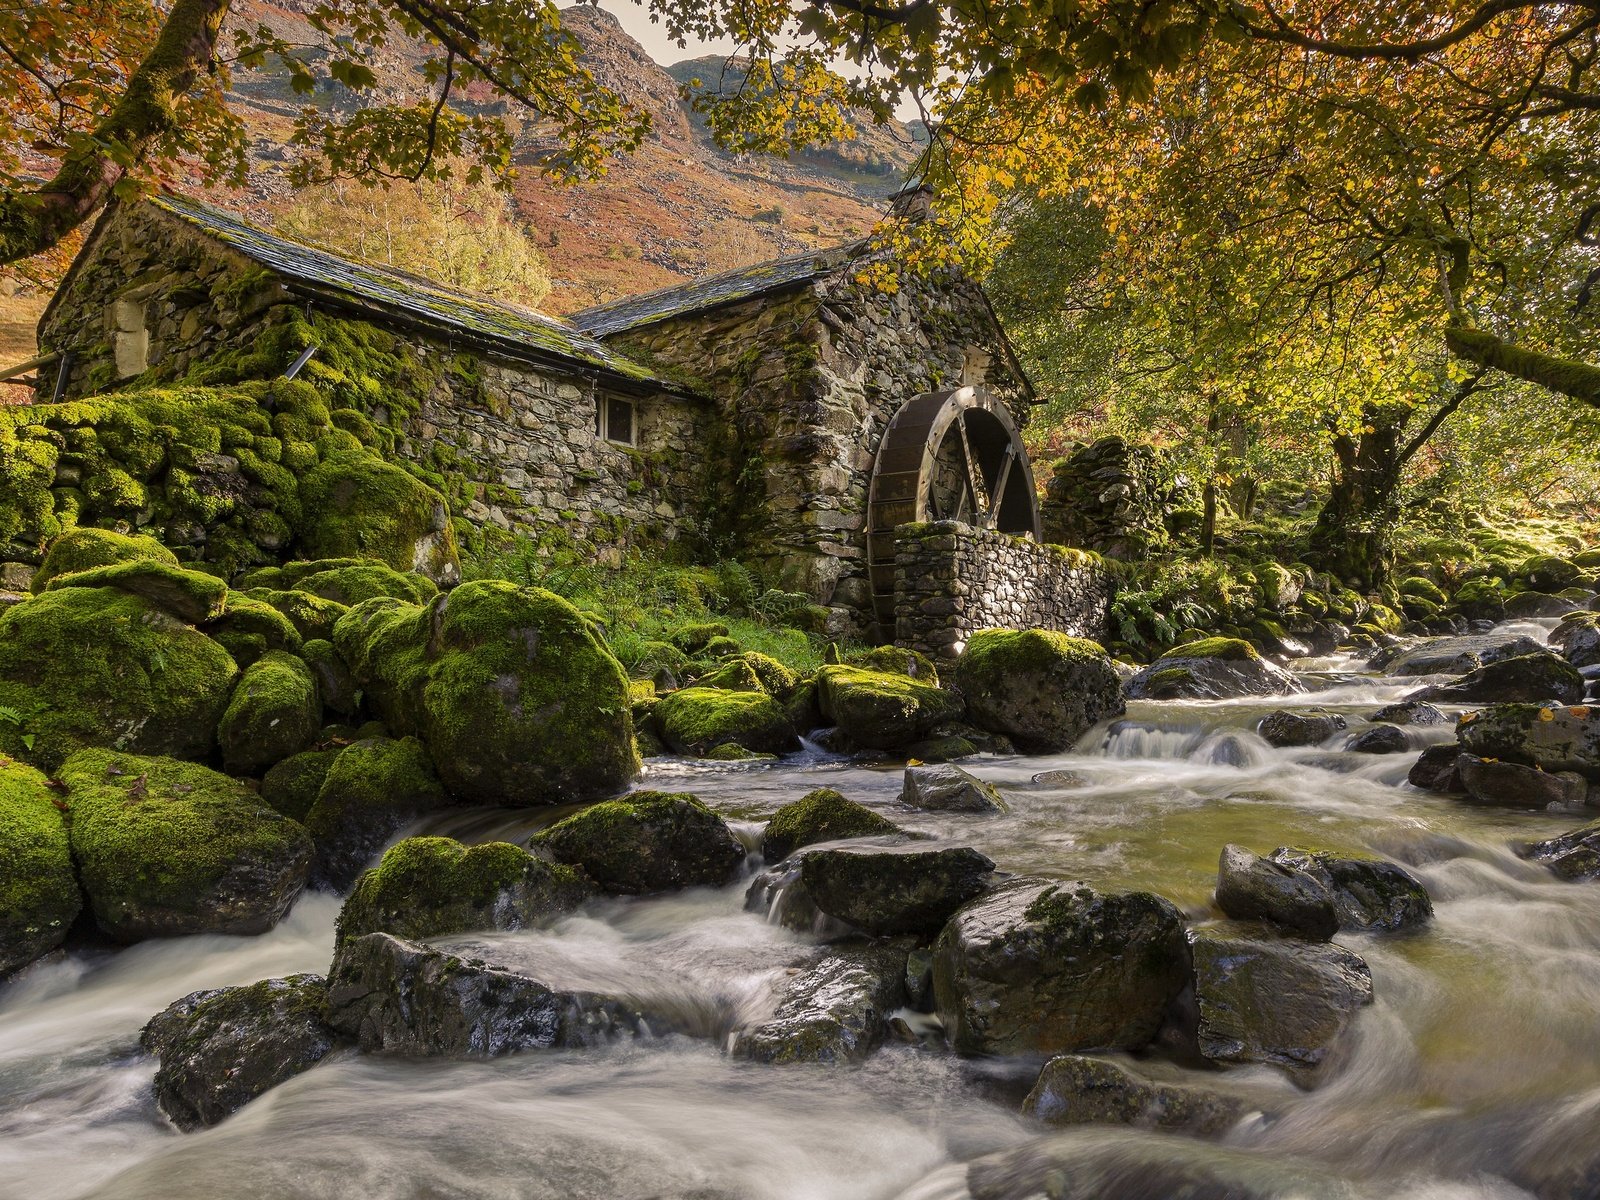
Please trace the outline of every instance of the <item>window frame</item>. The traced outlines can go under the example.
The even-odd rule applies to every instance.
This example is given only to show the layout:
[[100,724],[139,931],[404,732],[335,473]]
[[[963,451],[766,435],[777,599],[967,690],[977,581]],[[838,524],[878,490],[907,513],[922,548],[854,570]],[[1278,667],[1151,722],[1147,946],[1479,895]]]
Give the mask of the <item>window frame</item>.
[[[596,430],[599,437],[609,444],[634,448],[639,444],[639,407],[636,401],[622,396],[603,395],[597,398],[596,415]],[[614,405],[625,406],[628,413],[628,438],[613,436],[612,413]]]

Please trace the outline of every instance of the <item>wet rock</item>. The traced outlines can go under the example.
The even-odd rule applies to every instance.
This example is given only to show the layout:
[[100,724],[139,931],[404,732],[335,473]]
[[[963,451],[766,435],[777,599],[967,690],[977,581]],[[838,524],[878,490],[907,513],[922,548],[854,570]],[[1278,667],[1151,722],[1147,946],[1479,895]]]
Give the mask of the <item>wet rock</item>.
[[820,911],[874,935],[932,934],[938,931],[962,905],[984,891],[991,884],[994,862],[971,847],[921,848],[915,847],[847,847],[819,850],[805,856],[800,874],[809,895]]
[[1485,633],[1433,640],[1403,651],[1383,667],[1390,674],[1399,676],[1444,675],[1462,675],[1488,664],[1510,658],[1543,652],[1544,648],[1539,643],[1524,635]]
[[1438,726],[1452,723],[1452,719],[1434,705],[1418,700],[1404,700],[1381,707],[1368,718],[1372,723],[1385,723],[1401,726]]
[[579,867],[605,891],[620,894],[644,894],[698,886],[721,886],[730,882],[741,868],[747,852],[722,819],[692,795],[684,793],[636,792],[619,799],[593,805],[530,838],[529,849],[550,854],[558,861]]
[[873,749],[896,750],[927,738],[938,725],[963,718],[965,706],[952,693],[897,672],[874,671],[845,665],[827,665],[817,675],[817,698],[823,718],[845,731],[857,745]]
[[466,846],[448,837],[407,838],[389,849],[378,866],[362,874],[340,912],[337,930],[337,942],[379,931],[414,940],[478,930],[515,930],[530,927],[580,906],[590,894],[590,885],[581,873],[567,865],[545,861],[516,846],[502,842]]
[[1257,729],[1260,736],[1272,746],[1283,748],[1317,745],[1347,727],[1346,719],[1341,715],[1318,709],[1300,710],[1279,709],[1262,720]]
[[1530,704],[1496,705],[1461,717],[1456,733],[1463,749],[1479,757],[1507,760],[1541,767],[1545,771],[1576,771],[1591,780],[1600,781],[1600,707],[1587,705],[1545,706]]
[[[799,747],[798,736],[782,704],[756,686],[743,691],[696,686],[668,694],[656,707],[655,720],[667,745],[678,754],[706,755],[724,745],[736,745],[759,753],[782,753]],[[752,669],[741,661],[737,664],[754,678]]]
[[339,892],[345,891],[391,838],[422,815],[445,806],[447,795],[421,742],[415,738],[364,738],[344,747],[329,767],[304,822],[317,848],[312,874],[315,885]]
[[1575,615],[1564,621],[1550,635],[1550,644],[1559,648],[1568,662],[1579,668],[1600,666],[1600,614],[1587,612]]
[[[413,1056],[494,1056],[535,1048],[574,1048],[598,1045],[618,1036],[632,1036],[648,1028],[645,1015],[621,1000],[590,992],[549,986],[527,974],[378,932],[348,941],[337,950],[328,981],[327,1020],[334,1029],[355,1040],[363,1051]],[[669,1026],[657,1022],[657,1032]]]
[[971,720],[983,729],[1009,736],[1019,749],[1030,754],[1064,751],[1099,720],[1125,712],[1121,683],[1104,650],[1097,643],[1043,630],[987,629],[973,634],[957,664],[955,682],[966,702]]
[[1379,724],[1365,730],[1348,740],[1344,748],[1349,752],[1369,754],[1384,754],[1400,752],[1410,748],[1409,739],[1403,729],[1395,725]]
[[1242,920],[1264,919],[1293,934],[1319,941],[1329,940],[1339,928],[1339,922],[1332,896],[1319,880],[1286,864],[1258,856],[1243,847],[1229,844],[1221,852],[1216,897],[1218,905],[1227,916]]
[[837,1063],[863,1060],[884,1041],[888,1014],[905,1004],[906,948],[889,944],[855,945],[832,948],[822,960],[791,978],[772,1018],[736,1036],[732,1052],[737,1056],[768,1063]]
[[1303,690],[1291,674],[1260,656],[1248,642],[1215,636],[1172,649],[1133,676],[1125,685],[1126,696],[1136,699],[1223,699],[1257,695],[1287,695]]
[[1595,821],[1562,835],[1539,842],[1519,845],[1513,848],[1523,857],[1546,865],[1559,877],[1571,881],[1600,880],[1600,821]]
[[1409,784],[1424,790],[1443,793],[1456,793],[1462,790],[1457,762],[1460,755],[1460,747],[1455,743],[1446,743],[1427,747],[1412,766],[1407,776]]
[[1335,855],[1328,852],[1282,847],[1269,856],[1271,862],[1298,871],[1320,883],[1331,896],[1342,930],[1398,932],[1421,928],[1433,918],[1432,901],[1421,882],[1394,863],[1378,859]]
[[1584,777],[1574,772],[1548,772],[1518,763],[1487,759],[1470,754],[1461,754],[1457,763],[1463,789],[1474,799],[1482,802],[1542,808],[1553,807],[1571,808],[1584,804],[1588,790]]
[[322,1013],[327,993],[326,979],[316,974],[301,974],[249,985],[197,992],[178,1000],[147,1023],[141,1034],[142,1045],[161,1059],[154,1081],[157,1100],[162,1110],[180,1129],[189,1130],[216,1124],[271,1088],[308,1069],[346,1043],[340,1034],[324,1022]]
[[87,749],[70,757],[59,771],[70,808],[69,837],[79,877],[99,929],[110,937],[124,942],[201,933],[258,934],[274,927],[305,886],[313,846],[302,826],[262,804],[244,784],[194,763]]
[[907,806],[931,811],[981,813],[1004,813],[1009,809],[996,788],[961,768],[948,764],[911,766],[906,769],[900,801]]
[[967,904],[945,927],[935,946],[934,985],[937,1008],[954,1049],[963,1054],[1059,1053],[1092,1048],[1138,1048],[1154,1037],[1169,1006],[1190,980],[1189,954],[1181,915],[1170,902],[1146,892],[1104,893],[1085,887],[1018,878]]
[[1157,1082],[1142,1078],[1123,1065],[1103,1059],[1066,1054],[1048,1061],[1023,1105],[1023,1113],[1051,1125],[1116,1124],[1177,1131],[1203,1136],[1222,1134],[1233,1126],[1250,1110],[1242,1100],[1197,1087]]
[[1099,1130],[1066,1132],[1054,1138],[1037,1140],[972,1162],[965,1181],[973,1200],[1160,1200],[1357,1200],[1363,1194],[1324,1169],[1310,1170],[1259,1153],[1182,1138],[1152,1139],[1148,1133]]
[[1426,687],[1413,694],[1411,699],[1452,703],[1509,703],[1514,702],[1572,704],[1583,700],[1585,682],[1577,668],[1552,654],[1541,652],[1496,661],[1472,671],[1453,683]]
[[816,905],[802,879],[803,859],[814,852],[804,848],[793,853],[781,862],[758,873],[746,891],[744,910],[760,914],[770,923],[826,941],[857,936],[857,931],[845,923],[825,913]]
[[767,863],[777,863],[802,846],[842,839],[891,835],[899,832],[899,827],[886,818],[830,789],[819,787],[798,800],[782,806],[770,819],[763,834],[762,853]]
[[66,823],[45,775],[31,767],[0,757],[0,978],[60,945],[81,909],[83,902],[75,875]]
[[1359,1009],[1373,1001],[1371,974],[1364,960],[1346,948],[1330,943],[1314,943],[1275,935],[1264,926],[1220,925],[1191,931],[1196,999],[1199,1013],[1198,1040],[1202,1055],[1213,1061],[1227,1063],[1273,1063],[1304,1074],[1318,1068]]

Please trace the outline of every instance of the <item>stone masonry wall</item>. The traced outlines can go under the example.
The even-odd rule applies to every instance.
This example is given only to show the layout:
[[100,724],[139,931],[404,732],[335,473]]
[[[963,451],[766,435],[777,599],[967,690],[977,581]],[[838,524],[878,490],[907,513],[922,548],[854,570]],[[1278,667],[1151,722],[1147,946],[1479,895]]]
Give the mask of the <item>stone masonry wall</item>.
[[749,534],[737,548],[763,562],[779,587],[806,592],[835,611],[829,630],[836,635],[865,632],[871,623],[871,595],[866,569],[865,523],[870,478],[882,432],[901,405],[920,393],[982,383],[1011,406],[1020,426],[1027,417],[1022,381],[1012,376],[982,294],[974,284],[906,279],[898,292],[882,293],[857,282],[848,267],[784,297],[767,296],[716,311],[662,321],[611,339],[620,347],[681,368],[701,380],[722,406],[732,438],[723,475],[736,530],[741,517]]
[[[478,527],[593,543],[600,559],[616,562],[630,541],[672,541],[698,531],[705,490],[706,447],[715,410],[709,403],[665,394],[628,395],[636,407],[637,448],[607,442],[596,431],[595,412],[611,393],[591,375],[464,351],[438,340],[403,332],[403,351],[430,390],[402,405],[376,399],[365,414],[394,432],[394,456],[447,480],[454,515]],[[304,316],[308,306],[270,272],[173,216],[145,205],[116,210],[63,292],[40,335],[43,349],[74,351],[66,398],[101,392],[140,375],[157,384],[182,379],[192,368],[253,347],[274,327]],[[319,383],[321,365],[315,357],[301,378]],[[319,314],[355,320],[317,303]],[[53,388],[55,372],[46,370],[42,387]],[[289,363],[261,364],[269,374]]]
[[973,633],[984,628],[1042,628],[1099,641],[1106,638],[1109,604],[1115,589],[1113,578],[1102,561],[1091,555],[952,522],[901,526],[896,535],[896,644],[921,651],[940,664],[952,663]]

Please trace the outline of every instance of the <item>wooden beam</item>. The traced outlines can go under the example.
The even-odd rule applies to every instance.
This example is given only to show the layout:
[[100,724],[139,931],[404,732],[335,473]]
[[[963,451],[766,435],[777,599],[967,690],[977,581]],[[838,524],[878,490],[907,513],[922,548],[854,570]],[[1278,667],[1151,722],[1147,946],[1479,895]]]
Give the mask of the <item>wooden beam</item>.
[[54,362],[60,357],[59,352],[50,352],[45,354],[34,357],[14,366],[0,370],[0,382],[10,382],[32,370],[48,365]]

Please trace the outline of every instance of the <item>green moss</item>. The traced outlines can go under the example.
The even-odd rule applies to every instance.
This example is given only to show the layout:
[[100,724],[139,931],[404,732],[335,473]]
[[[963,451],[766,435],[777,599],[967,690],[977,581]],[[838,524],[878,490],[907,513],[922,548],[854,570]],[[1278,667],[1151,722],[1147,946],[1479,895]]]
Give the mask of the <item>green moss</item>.
[[241,578],[240,583],[250,589],[260,588],[301,592],[350,607],[373,597],[392,597],[416,604],[425,603],[439,593],[432,581],[416,573],[399,571],[380,561],[356,557],[293,562],[280,567],[256,570]]
[[307,664],[295,655],[273,649],[245,669],[218,726],[218,739],[225,769],[232,773],[257,775],[279,761],[310,746],[322,722],[316,682]]
[[65,821],[44,774],[21,763],[0,757],[0,977],[60,945],[83,904],[74,873]]
[[1401,580],[1395,587],[1401,596],[1426,601],[1435,605],[1442,606],[1448,602],[1448,598],[1442,590],[1430,580],[1417,576],[1412,576]]
[[285,816],[303,823],[315,802],[335,759],[340,755],[340,749],[310,750],[295,754],[278,762],[263,776],[260,793],[263,802]]
[[672,636],[672,643],[689,655],[698,655],[715,639],[726,638],[729,631],[725,623],[699,623],[686,625],[674,632]]
[[287,618],[304,640],[329,639],[338,620],[348,609],[350,605],[321,597],[308,591],[294,590],[285,591],[266,588],[252,588],[243,593],[250,598],[269,605]]
[[1105,657],[1105,651],[1098,643],[1085,639],[1074,638],[1058,632],[1036,629],[1024,630],[988,629],[975,632],[968,641],[963,657],[963,670],[969,668],[988,677],[997,679],[1013,672],[1035,672],[1059,662],[1085,663],[1099,661]]
[[425,748],[417,738],[370,737],[344,747],[332,764],[304,822],[317,848],[316,880],[341,889],[353,881],[367,861],[394,833],[421,814],[443,806],[448,798]]
[[767,692],[752,666],[741,658],[728,661],[713,671],[701,677],[697,682],[698,687],[747,692]]
[[1226,661],[1254,661],[1260,656],[1249,643],[1241,639],[1222,637],[1211,637],[1174,647],[1162,655],[1157,661],[1171,659],[1214,658]]
[[744,850],[721,819],[692,794],[646,791],[595,804],[561,821],[529,839],[530,848],[551,853],[559,861],[577,866],[609,892],[640,894],[688,886],[718,886],[729,882],[745,858]]
[[147,561],[177,566],[179,559],[156,539],[141,535],[125,535],[108,530],[86,527],[69,530],[53,540],[33,581],[32,588],[36,593],[44,591],[50,582],[59,576],[118,564]]
[[696,686],[669,694],[659,702],[654,713],[665,742],[677,753],[702,755],[723,744],[736,744],[750,750],[777,754],[797,746],[796,734],[781,703],[761,690],[728,691]]
[[731,637],[714,637],[706,643],[700,652],[700,657],[710,660],[715,660],[740,654],[742,650],[740,643]]
[[395,729],[421,733],[453,792],[487,802],[537,803],[584,797],[621,786],[637,773],[627,676],[579,612],[554,593],[488,580],[466,583],[422,609],[377,599],[354,607],[336,626],[335,644],[388,723]]
[[585,900],[590,890],[582,875],[570,866],[545,861],[510,843],[496,842],[468,846],[448,837],[407,838],[387,850],[378,866],[362,874],[340,914],[336,940],[342,941],[380,930],[410,940],[476,930],[515,929],[575,908]]
[[45,587],[49,591],[72,587],[92,588],[109,587],[143,598],[184,623],[199,624],[219,617],[224,611],[228,593],[227,585],[214,576],[152,560],[146,559],[55,575]]
[[453,578],[459,574],[459,557],[450,523],[448,506],[440,494],[401,469],[360,450],[330,455],[300,480],[300,497],[304,516],[298,542],[304,551],[315,557],[362,557],[379,559],[398,570],[416,569],[432,579]]
[[68,587],[42,594],[0,613],[0,705],[24,715],[24,725],[0,722],[0,751],[51,769],[77,748],[103,746],[203,759],[212,751],[216,726],[237,676],[237,666],[223,647],[141,597],[112,588]]
[[803,846],[840,839],[889,835],[899,832],[899,827],[888,819],[828,788],[821,788],[781,807],[768,822],[763,835],[762,852],[768,863],[776,863]]
[[[126,939],[204,931],[261,932],[276,921],[302,883],[311,848],[302,827],[261,804],[244,785],[195,763],[90,749],[70,756],[58,775],[67,790],[71,847],[97,922],[111,936]],[[252,894],[239,898],[237,878],[252,878]]]
[[849,665],[873,671],[901,674],[933,687],[940,686],[940,679],[934,663],[925,655],[917,651],[896,646],[886,645],[854,652],[845,657],[844,661]]
[[962,702],[950,693],[904,675],[873,671],[841,664],[822,666],[817,675],[818,702],[822,715],[861,745],[883,749],[898,749],[925,738],[938,724],[959,719],[965,714]]
[[738,658],[751,669],[758,680],[762,689],[780,700],[786,700],[793,696],[800,686],[800,679],[798,675],[772,656],[755,651],[745,651]]
[[1193,671],[1183,667],[1170,667],[1152,673],[1147,682],[1148,695],[1154,699],[1170,698],[1183,693],[1193,684]]
[[239,592],[229,592],[226,606],[221,617],[207,624],[205,632],[227,650],[241,667],[247,667],[270,651],[300,652],[303,640],[291,621],[272,606]]

